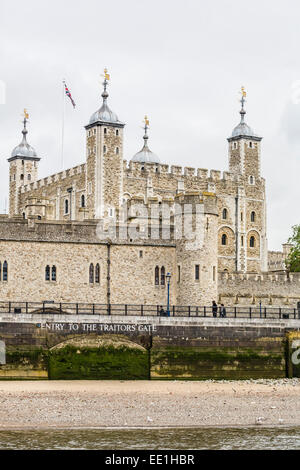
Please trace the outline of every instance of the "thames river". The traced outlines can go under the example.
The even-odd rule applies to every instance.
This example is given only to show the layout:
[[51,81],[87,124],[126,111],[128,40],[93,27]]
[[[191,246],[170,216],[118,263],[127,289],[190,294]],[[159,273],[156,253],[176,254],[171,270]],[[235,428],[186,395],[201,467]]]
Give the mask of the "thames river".
[[139,450],[143,449],[150,450],[242,450],[300,450],[300,427],[282,428],[276,428],[235,428],[159,429],[94,430],[44,430],[34,431],[30,430],[14,431],[0,431],[0,450],[7,450],[65,450],[69,449],[78,450]]

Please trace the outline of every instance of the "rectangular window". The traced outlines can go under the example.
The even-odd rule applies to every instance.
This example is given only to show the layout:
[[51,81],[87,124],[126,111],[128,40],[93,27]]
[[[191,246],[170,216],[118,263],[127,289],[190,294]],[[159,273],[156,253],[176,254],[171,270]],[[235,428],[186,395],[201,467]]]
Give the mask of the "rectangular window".
[[198,281],[200,280],[200,265],[196,265],[195,268],[195,280]]
[[143,251],[140,251],[139,253],[139,257],[142,258],[143,258]]
[[216,268],[214,265],[213,270],[213,280],[215,283],[216,279]]
[[178,283],[180,283],[181,279],[181,267],[182,266],[178,265]]

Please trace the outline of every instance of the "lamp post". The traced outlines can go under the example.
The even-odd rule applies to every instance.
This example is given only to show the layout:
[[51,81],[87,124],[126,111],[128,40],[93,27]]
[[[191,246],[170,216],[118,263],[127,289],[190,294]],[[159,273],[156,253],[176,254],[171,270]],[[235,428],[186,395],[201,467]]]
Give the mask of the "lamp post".
[[260,310],[260,319],[262,316],[262,301],[259,302]]
[[167,316],[170,317],[170,288],[171,276],[172,278],[171,273],[168,273],[166,277],[167,279],[168,293],[168,297],[167,312]]

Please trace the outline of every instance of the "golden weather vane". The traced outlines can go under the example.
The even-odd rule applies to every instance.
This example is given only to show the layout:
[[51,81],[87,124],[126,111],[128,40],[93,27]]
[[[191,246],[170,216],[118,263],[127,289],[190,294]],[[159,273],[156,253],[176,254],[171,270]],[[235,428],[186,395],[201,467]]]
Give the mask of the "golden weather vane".
[[25,110],[24,108],[24,117],[27,121],[29,119],[29,115],[26,108]]
[[146,114],[144,121],[146,126],[149,126],[150,124],[150,122],[147,115]]
[[247,94],[246,89],[245,91],[245,87],[242,86],[241,91],[243,98],[246,98]]
[[104,75],[101,76],[104,76],[105,80],[110,81],[110,73],[109,75],[108,71],[106,67],[104,70]]

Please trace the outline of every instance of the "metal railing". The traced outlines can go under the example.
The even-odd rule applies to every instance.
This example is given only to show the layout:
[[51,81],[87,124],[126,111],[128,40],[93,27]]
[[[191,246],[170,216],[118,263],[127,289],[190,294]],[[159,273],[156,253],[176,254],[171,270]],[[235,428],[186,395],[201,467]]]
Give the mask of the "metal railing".
[[[14,302],[0,302],[0,314],[50,314],[57,315],[61,314],[68,315],[96,315],[154,317],[167,316],[167,308],[159,305],[132,305],[128,304],[116,305],[81,303],[68,303],[42,302]],[[237,306],[233,307],[226,307],[226,318],[270,319],[284,320],[287,319],[300,319],[300,308],[276,307],[262,307],[258,306],[244,307]],[[171,306],[170,311],[170,317],[177,317],[210,318],[221,317],[221,311],[219,307],[217,313],[213,312],[213,308],[209,306]]]

